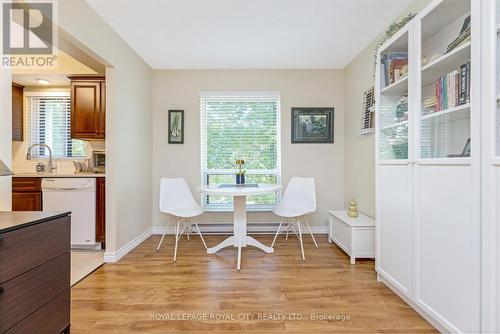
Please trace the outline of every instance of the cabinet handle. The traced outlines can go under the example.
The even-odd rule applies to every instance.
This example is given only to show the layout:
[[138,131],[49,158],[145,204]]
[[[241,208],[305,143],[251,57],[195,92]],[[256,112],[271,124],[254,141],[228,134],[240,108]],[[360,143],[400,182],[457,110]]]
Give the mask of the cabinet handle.
[[4,291],[3,287],[0,286],[0,293],[1,295]]

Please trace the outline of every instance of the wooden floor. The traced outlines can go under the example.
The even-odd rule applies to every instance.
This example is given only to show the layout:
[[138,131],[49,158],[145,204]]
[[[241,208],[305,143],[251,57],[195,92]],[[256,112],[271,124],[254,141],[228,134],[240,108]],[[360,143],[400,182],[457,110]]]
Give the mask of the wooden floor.
[[[326,236],[320,236],[319,249],[315,248],[310,238],[305,238],[306,263],[302,263],[297,238],[291,238],[287,241],[280,237],[277,242],[274,254],[266,254],[257,249],[249,248],[243,250],[242,271],[236,272],[235,265],[237,250],[232,248],[207,256],[199,238],[181,239],[176,263],[172,263],[173,247],[173,237],[167,237],[160,251],[155,251],[159,236],[152,236],[116,264],[106,264],[72,288],[71,333],[268,333],[272,332],[291,333],[346,333],[350,332],[363,333],[383,332],[388,333],[428,333],[437,331],[383,284],[376,281],[373,260],[358,261],[356,265],[350,265],[348,257],[337,247],[327,243]],[[222,240],[224,236],[208,236],[206,240],[209,247]],[[269,245],[272,240],[271,236],[255,236],[259,240]]]

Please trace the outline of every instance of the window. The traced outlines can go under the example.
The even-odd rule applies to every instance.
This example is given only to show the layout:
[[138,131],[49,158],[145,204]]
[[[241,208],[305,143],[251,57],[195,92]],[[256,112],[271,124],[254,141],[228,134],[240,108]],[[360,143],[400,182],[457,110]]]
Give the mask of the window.
[[[83,141],[71,139],[70,132],[70,98],[69,93],[64,92],[60,93],[32,93],[26,92],[26,106],[28,121],[28,142],[29,146],[36,143],[46,144],[52,148],[53,158],[74,158],[85,157],[86,153],[85,149],[86,145]],[[43,147],[35,147],[32,151],[32,156],[38,158],[49,158],[49,151]]]
[[[240,158],[245,160],[245,172],[246,183],[257,183],[280,184],[280,98],[278,93],[236,94],[204,93],[200,95],[201,105],[201,164],[202,184],[234,184],[236,168],[235,161]],[[247,197],[247,207],[251,210],[267,210],[277,204],[279,197],[277,193]],[[211,210],[232,210],[232,197],[209,195],[203,195],[203,205]]]

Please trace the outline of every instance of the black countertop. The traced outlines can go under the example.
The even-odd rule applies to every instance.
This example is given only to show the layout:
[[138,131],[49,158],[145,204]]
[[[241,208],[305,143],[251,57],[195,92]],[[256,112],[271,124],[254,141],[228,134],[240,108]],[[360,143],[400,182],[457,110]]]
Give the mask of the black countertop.
[[55,212],[33,211],[25,212],[17,211],[15,212],[0,212],[0,233],[5,233],[14,230],[32,225],[41,223],[70,215],[70,212],[63,211]]

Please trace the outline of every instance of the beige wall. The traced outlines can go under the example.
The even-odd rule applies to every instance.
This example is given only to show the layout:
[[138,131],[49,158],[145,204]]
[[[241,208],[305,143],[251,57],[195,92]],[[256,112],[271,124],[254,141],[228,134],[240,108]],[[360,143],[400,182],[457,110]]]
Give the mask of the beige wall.
[[[314,224],[326,226],[328,209],[338,209],[343,207],[344,187],[344,129],[344,75],[342,70],[287,70],[211,71],[154,71],[153,124],[153,194],[153,220],[154,226],[165,226],[166,221],[158,207],[159,181],[161,177],[171,177],[182,176],[186,179],[196,199],[200,199],[196,188],[200,186],[200,106],[199,93],[205,91],[277,91],[281,93],[282,182],[285,186],[291,176],[311,176],[316,177],[319,212],[313,219]],[[291,106],[335,106],[335,144],[291,144]],[[185,109],[185,145],[168,145],[167,118],[169,109]],[[231,214],[209,213],[202,216],[201,221],[222,222],[231,220]],[[271,214],[250,214],[250,220],[269,222],[278,220]]]
[[152,70],[110,27],[84,0],[59,0],[59,26],[76,40],[109,64],[106,69],[107,91],[106,137],[107,155],[107,178],[106,203],[107,207],[106,246],[108,252],[114,252],[145,232],[151,227],[151,208],[152,198],[151,179],[152,143],[151,128],[152,94]]
[[[0,159],[9,167],[11,167],[12,159],[11,145],[12,139],[12,123],[11,100],[12,102],[11,93],[12,89],[11,82],[11,72],[0,68],[0,147]],[[11,211],[11,176],[0,176],[0,211]]]
[[[386,31],[384,31],[349,64],[345,69],[345,104],[346,108],[345,119],[345,145],[346,149],[344,166],[345,170],[345,205],[352,197],[358,201],[358,207],[359,211],[368,215],[374,217],[375,213],[375,134],[359,135],[359,131],[361,124],[361,114],[363,97],[363,93],[374,85],[374,65],[375,48],[378,42]],[[406,10],[399,16],[402,17],[406,15],[410,12],[416,13],[431,1],[429,0],[417,0]]]

